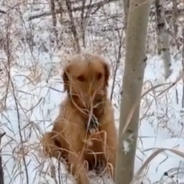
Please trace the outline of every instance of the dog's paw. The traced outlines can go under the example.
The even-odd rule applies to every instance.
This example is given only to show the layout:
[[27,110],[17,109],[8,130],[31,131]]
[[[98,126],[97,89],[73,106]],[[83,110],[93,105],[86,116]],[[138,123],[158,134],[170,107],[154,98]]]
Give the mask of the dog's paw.
[[101,159],[99,159],[97,163],[97,165],[95,169],[96,173],[98,176],[102,176],[104,172],[106,167],[106,163],[105,160]]

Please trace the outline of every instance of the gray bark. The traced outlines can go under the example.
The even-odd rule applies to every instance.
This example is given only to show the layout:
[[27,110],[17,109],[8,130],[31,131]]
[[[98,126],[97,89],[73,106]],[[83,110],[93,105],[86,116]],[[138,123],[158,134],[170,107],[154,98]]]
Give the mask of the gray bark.
[[[136,149],[138,130],[140,98],[141,94],[145,67],[146,66],[145,51],[145,47],[147,31],[149,14],[150,10],[150,1],[146,0],[130,0],[130,4],[127,25],[126,45],[125,66],[124,74],[123,79],[123,90],[120,111],[120,119],[118,147],[116,163],[115,180],[115,184],[130,184],[133,177],[134,171],[134,162]],[[122,134],[123,129],[125,128],[127,119],[131,110],[135,103],[138,104],[128,125],[127,126],[125,133]]]
[[58,36],[57,27],[56,29],[57,25],[57,20],[55,12],[55,0],[50,0],[50,5],[52,16],[53,30],[55,37],[57,45],[58,43]]
[[173,8],[173,19],[172,17],[173,21],[173,25],[174,33],[175,41],[178,51],[179,49],[179,44],[177,39],[178,31],[178,26],[177,22],[178,24],[177,20],[178,14],[177,0],[172,0]]
[[[182,79],[183,83],[182,94],[182,108],[184,108],[184,76]],[[183,44],[182,50],[182,66],[183,68],[182,68],[184,72],[184,45]],[[183,27],[182,34],[183,38],[183,42],[184,44],[184,29]]]
[[124,14],[125,18],[124,17],[125,21],[124,19],[125,24],[125,29],[127,26],[128,14],[129,6],[130,2],[129,1],[131,0],[123,0],[124,8],[124,12],[125,16]]
[[71,23],[71,31],[73,35],[75,46],[75,51],[76,53],[80,53],[81,51],[79,40],[79,38],[76,25],[75,26],[75,21],[73,16],[71,3],[70,0],[65,0],[66,5],[70,19]]
[[169,38],[169,33],[166,26],[166,22],[164,9],[164,0],[156,0],[155,3],[157,19],[157,28],[158,40],[157,38],[158,44],[158,53],[162,55],[163,63],[164,63],[165,75],[165,79],[166,79],[170,76],[171,72],[172,72],[170,66],[171,68],[171,57],[170,53]]
[[[0,150],[0,184],[4,184],[4,176],[2,162],[1,149]],[[1,140],[2,138],[5,134],[6,133],[0,133],[0,147],[1,145]]]

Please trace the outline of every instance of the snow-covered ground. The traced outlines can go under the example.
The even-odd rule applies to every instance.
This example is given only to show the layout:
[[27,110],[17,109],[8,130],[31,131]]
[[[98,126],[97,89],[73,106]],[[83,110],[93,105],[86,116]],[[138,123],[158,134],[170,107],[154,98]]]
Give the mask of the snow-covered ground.
[[[48,11],[48,2],[41,0],[36,5],[23,3],[17,4],[13,1],[7,1],[12,6],[6,6],[6,2],[2,2],[4,10],[9,10],[8,15],[0,14],[0,39],[2,46],[0,49],[0,67],[1,71],[0,84],[0,130],[6,133],[1,142],[3,164],[4,166],[4,178],[6,184],[59,183],[71,183],[72,177],[67,174],[63,165],[59,166],[56,160],[43,157],[39,144],[39,139],[44,132],[52,128],[52,122],[57,115],[59,103],[65,98],[61,77],[62,67],[66,57],[71,51],[71,44],[67,30],[67,26],[58,26],[59,31],[62,41],[58,50],[54,41],[54,35],[51,29],[52,25],[51,16],[35,19],[28,22],[28,17],[44,12]],[[183,85],[182,80],[177,81],[172,87],[164,91],[170,85],[176,81],[182,70],[181,58],[173,59],[172,64],[173,73],[166,82],[164,79],[162,61],[158,56],[148,55],[148,58],[144,81],[143,92],[159,84],[168,84],[152,90],[142,98],[141,105],[139,136],[137,148],[137,156],[135,162],[135,174],[146,160],[156,148],[166,148],[177,149],[184,153],[183,110],[182,105]],[[102,8],[102,9],[97,17],[93,16],[88,21],[89,26],[86,29],[87,40],[86,43],[89,51],[96,51],[105,56],[111,65],[112,72],[109,90],[109,97],[112,91],[112,87],[114,71],[118,62],[120,39],[124,41],[124,35],[120,36],[116,31],[121,23],[114,19],[109,19],[111,13],[117,12],[118,6],[114,6]],[[158,181],[161,183],[177,183],[184,181],[184,161],[182,157],[168,151],[164,151],[155,157],[141,175],[143,183],[153,183]],[[121,64],[118,64],[115,87],[113,93],[113,100],[115,111],[115,119],[118,130],[120,95],[124,49],[121,47]],[[102,183],[113,183],[105,178],[97,178],[90,173],[92,183],[96,183],[98,179]],[[106,16],[100,19],[100,13]],[[104,21],[111,27],[105,26]],[[7,38],[10,42],[8,47]]]

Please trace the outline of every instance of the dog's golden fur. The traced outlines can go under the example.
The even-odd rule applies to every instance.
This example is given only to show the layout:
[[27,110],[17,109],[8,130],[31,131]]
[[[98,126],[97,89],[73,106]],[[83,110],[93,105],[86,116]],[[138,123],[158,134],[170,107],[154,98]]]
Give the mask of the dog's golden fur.
[[71,173],[76,176],[77,182],[79,184],[90,184],[86,174],[88,169],[97,169],[105,163],[105,166],[110,165],[110,172],[114,177],[117,143],[117,134],[114,121],[113,108],[111,102],[107,97],[107,90],[109,75],[109,66],[101,57],[91,54],[79,54],[72,57],[68,65],[64,69],[63,76],[64,88],[67,92],[67,98],[62,102],[59,115],[54,122],[52,131],[45,133],[41,141],[45,151],[50,157],[65,158],[70,168]]

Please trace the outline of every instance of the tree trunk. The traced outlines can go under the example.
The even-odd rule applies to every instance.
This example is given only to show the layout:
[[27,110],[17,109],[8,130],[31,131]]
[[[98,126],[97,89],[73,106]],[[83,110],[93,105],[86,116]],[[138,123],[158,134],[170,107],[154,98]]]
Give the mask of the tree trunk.
[[[182,69],[184,72],[184,27],[182,31],[183,41],[182,54]],[[182,108],[184,108],[184,77],[182,77],[183,84],[182,93]]]
[[[0,183],[0,184],[4,184],[4,176],[2,162],[1,149],[0,147]],[[0,145],[1,147],[1,140],[2,138],[5,134],[6,133],[0,133]]]
[[[140,98],[141,94],[145,68],[146,64],[145,53],[145,47],[147,31],[149,14],[150,10],[150,1],[146,0],[130,0],[130,4],[127,25],[126,44],[125,67],[123,79],[123,90],[120,111],[120,119],[118,147],[116,163],[115,180],[115,184],[130,184],[133,177],[134,171],[134,162],[136,149],[138,129],[139,115]],[[139,103],[138,104],[124,134],[122,134],[123,129],[125,128],[127,119],[129,118],[129,114],[135,103]]]
[[128,14],[129,6],[129,1],[131,0],[123,0],[124,8],[124,15],[125,13],[124,18],[125,16],[124,20],[125,24],[124,22],[125,26],[125,30],[127,27]]
[[165,73],[165,79],[166,79],[170,76],[171,72],[171,68],[170,70],[171,64],[170,48],[169,43],[169,33],[166,26],[165,21],[164,0],[156,0],[155,3],[157,20],[157,28],[158,40],[157,38],[158,44],[158,53],[163,55],[162,56],[164,65]]
[[172,0],[173,10],[173,18],[172,16],[173,22],[173,27],[175,40],[176,46],[179,51],[179,44],[177,39],[178,31],[178,23],[177,19],[178,13],[177,0]]
[[71,31],[73,35],[75,44],[75,51],[76,53],[80,53],[81,51],[79,40],[79,37],[77,32],[77,28],[75,24],[75,21],[73,16],[71,4],[70,0],[65,0],[66,5],[68,12],[71,24]]

